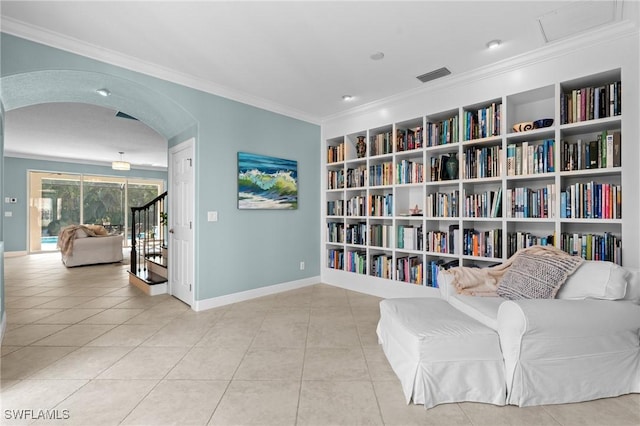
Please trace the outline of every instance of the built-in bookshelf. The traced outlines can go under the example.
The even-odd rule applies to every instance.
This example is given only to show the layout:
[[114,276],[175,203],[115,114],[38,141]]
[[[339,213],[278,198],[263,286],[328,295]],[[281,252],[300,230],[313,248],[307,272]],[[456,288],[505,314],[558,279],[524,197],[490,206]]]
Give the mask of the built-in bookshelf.
[[621,264],[623,212],[622,176],[625,141],[622,131],[622,94],[621,71],[617,69],[545,86],[519,93],[508,94],[452,109],[379,126],[326,140],[325,189],[326,208],[324,249],[327,268],[385,280],[437,288],[437,270],[453,266],[488,266],[504,261],[520,248],[536,244],[550,244],[590,260],[609,260]]

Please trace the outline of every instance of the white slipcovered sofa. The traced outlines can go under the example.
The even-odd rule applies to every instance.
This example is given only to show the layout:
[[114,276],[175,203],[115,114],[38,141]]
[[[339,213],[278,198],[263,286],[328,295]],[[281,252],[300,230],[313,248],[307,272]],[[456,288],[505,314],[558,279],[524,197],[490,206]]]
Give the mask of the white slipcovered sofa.
[[103,227],[98,227],[94,225],[73,225],[62,229],[59,234],[58,245],[61,251],[62,261],[66,267],[71,267],[87,265],[119,262],[123,260],[123,235],[109,235]]
[[[531,299],[507,300],[500,297],[484,297],[459,295],[451,284],[454,277],[445,270],[438,274],[441,298],[388,299],[381,302],[381,316],[377,331],[380,343],[392,367],[401,381],[407,402],[424,404],[426,409],[441,403],[470,401],[523,406],[577,402],[640,392],[640,272],[627,270],[609,262],[586,261],[565,281],[554,299]],[[500,367],[496,367],[496,351],[498,355]]]

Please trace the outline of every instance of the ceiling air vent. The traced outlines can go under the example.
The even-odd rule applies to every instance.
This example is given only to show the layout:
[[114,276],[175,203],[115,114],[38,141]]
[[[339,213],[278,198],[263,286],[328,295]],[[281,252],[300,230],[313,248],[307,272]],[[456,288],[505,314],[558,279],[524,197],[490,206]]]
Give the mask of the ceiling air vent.
[[119,110],[116,114],[116,117],[128,119],[134,120],[138,121],[137,120],[136,118],[132,116],[127,114],[120,111]]
[[426,73],[416,77],[419,80],[424,83],[443,77],[452,73],[445,67],[443,67],[427,73]]

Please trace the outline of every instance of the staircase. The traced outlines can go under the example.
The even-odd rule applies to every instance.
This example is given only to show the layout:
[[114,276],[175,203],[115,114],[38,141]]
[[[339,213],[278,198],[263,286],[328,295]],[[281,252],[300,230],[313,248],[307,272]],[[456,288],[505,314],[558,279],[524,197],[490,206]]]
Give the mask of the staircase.
[[167,191],[160,195],[143,206],[131,208],[133,229],[132,235],[129,278],[129,283],[137,287],[147,294],[151,295],[164,294],[168,292],[168,258],[166,225],[167,227],[166,201]]

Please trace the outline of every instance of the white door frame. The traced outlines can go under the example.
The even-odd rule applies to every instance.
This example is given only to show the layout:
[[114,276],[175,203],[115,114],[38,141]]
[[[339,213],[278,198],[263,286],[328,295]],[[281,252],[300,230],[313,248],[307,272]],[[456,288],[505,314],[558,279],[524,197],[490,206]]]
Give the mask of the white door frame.
[[[195,169],[196,165],[195,156],[195,138],[192,137],[174,146],[169,149],[168,174],[168,188],[169,212],[175,208],[176,198],[171,196],[172,180],[172,163],[171,159],[174,153],[187,148],[191,148],[192,158],[192,166],[191,168],[193,188],[191,201],[193,215],[195,216]],[[195,217],[192,217],[192,226],[191,255],[191,265],[187,266],[190,270],[193,281],[190,301],[185,301],[193,310],[195,302],[195,293],[196,289],[195,276],[195,246],[196,224]],[[173,296],[171,277],[171,271],[168,272],[168,293]],[[169,238],[168,253],[170,260],[172,255],[171,238]],[[171,262],[169,259],[168,264],[170,268]],[[171,219],[169,219],[169,227],[171,224]]]

